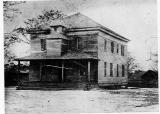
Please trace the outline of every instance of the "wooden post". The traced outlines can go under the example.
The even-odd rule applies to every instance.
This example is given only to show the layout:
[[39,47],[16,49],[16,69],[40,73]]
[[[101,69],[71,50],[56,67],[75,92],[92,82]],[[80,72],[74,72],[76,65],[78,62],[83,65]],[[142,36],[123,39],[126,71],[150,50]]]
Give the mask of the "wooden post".
[[42,81],[42,70],[43,64],[44,63],[40,62],[40,81]]
[[88,61],[88,80],[90,83],[90,61]]
[[20,86],[20,61],[18,59],[18,86]]
[[62,61],[62,83],[64,80],[64,61]]

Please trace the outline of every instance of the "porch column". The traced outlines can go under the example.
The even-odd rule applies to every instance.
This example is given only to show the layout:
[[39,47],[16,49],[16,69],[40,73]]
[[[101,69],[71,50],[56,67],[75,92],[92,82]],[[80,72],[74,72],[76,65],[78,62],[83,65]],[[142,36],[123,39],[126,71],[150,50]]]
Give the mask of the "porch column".
[[18,59],[18,86],[20,86],[20,61]]
[[90,83],[90,61],[88,61],[88,80]]
[[64,61],[62,61],[62,83],[64,80]]
[[42,72],[43,62],[40,62],[40,81],[42,81]]

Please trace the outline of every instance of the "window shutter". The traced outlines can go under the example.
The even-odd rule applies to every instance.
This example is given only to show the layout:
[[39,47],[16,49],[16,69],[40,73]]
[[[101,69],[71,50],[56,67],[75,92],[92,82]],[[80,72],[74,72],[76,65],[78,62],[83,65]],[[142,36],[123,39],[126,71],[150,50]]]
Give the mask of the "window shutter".
[[112,78],[113,74],[113,63],[110,63],[110,75]]

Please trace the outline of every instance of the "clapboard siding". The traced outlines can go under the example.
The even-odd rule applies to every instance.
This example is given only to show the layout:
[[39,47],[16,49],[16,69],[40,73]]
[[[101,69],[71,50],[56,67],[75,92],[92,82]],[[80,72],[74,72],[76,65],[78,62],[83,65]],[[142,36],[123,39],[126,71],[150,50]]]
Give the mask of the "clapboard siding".
[[46,43],[47,49],[46,47],[47,51],[47,55],[55,55],[60,56],[61,54],[61,48],[62,40],[61,39],[57,39],[55,40],[47,40]]
[[[120,85],[124,83],[127,83],[127,52],[127,46],[126,42],[124,42],[120,40],[108,35],[101,32],[99,32],[98,41],[98,56],[99,60],[98,65],[98,82],[101,84],[109,85],[112,84],[116,84]],[[113,65],[113,76],[110,76],[110,63],[114,64]],[[104,75],[104,62],[107,62],[107,66],[106,77]],[[123,57],[121,54],[121,45],[125,46],[124,52],[125,54]],[[122,75],[122,65],[125,65],[125,75],[123,78]],[[114,42],[114,51],[112,54],[111,49],[111,42]],[[106,51],[104,51],[104,47],[105,39],[107,42]],[[117,63],[119,67],[119,77],[117,77]],[[119,46],[119,53],[117,53],[117,43]]]
[[95,34],[91,35],[81,35],[83,36],[79,35],[77,36],[73,36],[71,42],[70,40],[69,49],[72,51],[77,51],[86,52],[90,52],[97,53],[98,51],[98,44],[97,46],[98,42],[97,43],[98,39],[97,41],[97,35],[93,35]]

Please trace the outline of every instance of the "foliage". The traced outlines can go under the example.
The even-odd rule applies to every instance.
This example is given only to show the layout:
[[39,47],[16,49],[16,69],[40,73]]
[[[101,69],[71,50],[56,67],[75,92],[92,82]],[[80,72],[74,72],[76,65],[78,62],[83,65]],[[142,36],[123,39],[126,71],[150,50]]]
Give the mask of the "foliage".
[[29,20],[25,21],[26,26],[27,24],[27,29],[41,29],[46,26],[50,24],[49,23],[53,20],[63,18],[64,14],[61,13],[61,11],[55,10],[51,10],[47,11],[45,10],[41,12],[43,13],[39,15],[35,18],[27,19]]
[[[18,75],[17,74],[19,73],[18,70],[18,65],[13,64],[15,63],[11,63],[9,64],[5,64],[4,69],[5,67],[5,73],[4,71],[5,75],[5,86],[10,86],[17,85],[18,79]],[[28,76],[29,66],[25,64],[20,64],[21,71],[24,71],[19,74],[21,75],[21,79],[25,79],[29,77]]]
[[[18,5],[26,2],[22,1],[3,1],[3,10],[4,22],[13,21],[15,17],[17,17],[18,14],[22,14],[21,13],[19,10]],[[15,42],[19,41],[18,38],[18,34],[16,33],[19,33],[13,30],[12,32],[8,33],[4,33],[4,53],[5,61],[6,59],[9,63],[10,62],[14,59],[15,55],[11,52],[10,48]]]
[[21,13],[18,8],[15,7],[20,4],[25,3],[24,1],[3,1],[3,11],[4,21],[12,21],[18,14],[22,14]]
[[[28,18],[25,22],[26,26],[27,27],[23,28],[22,27],[14,29],[12,32],[8,33],[4,33],[4,45],[5,59],[8,59],[10,62],[13,58],[14,60],[15,55],[12,53],[11,52],[9,48],[17,42],[21,42],[25,43],[30,44],[30,40],[27,36],[27,32],[25,32],[29,29],[40,29],[49,24],[51,20],[53,20],[61,18],[64,16],[60,11],[51,10],[47,11],[46,10],[42,11],[42,14],[41,14],[36,17],[29,19]],[[19,9],[18,6],[18,5],[26,2],[22,1],[4,1],[3,4],[3,10],[4,22],[13,21],[14,18],[18,16],[18,15],[22,13]]]

